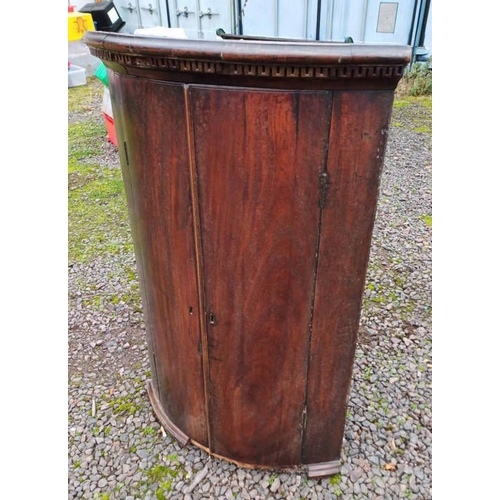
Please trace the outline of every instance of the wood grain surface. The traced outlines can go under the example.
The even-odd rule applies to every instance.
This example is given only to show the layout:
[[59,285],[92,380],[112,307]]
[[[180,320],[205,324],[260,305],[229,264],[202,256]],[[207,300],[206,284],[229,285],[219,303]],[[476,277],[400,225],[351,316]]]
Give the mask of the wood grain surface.
[[302,463],[318,463],[339,459],[340,455],[347,407],[347,400],[352,372],[362,298],[376,208],[380,174],[382,168],[393,97],[391,91],[367,92],[335,92],[334,97],[327,168],[330,181],[329,192],[322,215],[318,271],[315,297],[308,380],[307,409],[307,425],[305,431],[302,456]]
[[144,309],[152,375],[148,390],[157,417],[184,446],[189,441],[214,455],[247,466],[306,471],[311,478],[338,472],[361,305],[394,90],[410,55],[410,48],[270,41],[229,41],[222,43],[89,33],[86,39],[93,54],[102,58],[107,69]]
[[127,192],[136,247],[141,258],[141,283],[148,321],[148,331],[154,353],[152,366],[156,368],[159,399],[170,419],[184,432],[204,445],[208,445],[203,380],[199,312],[189,174],[188,145],[183,86],[174,84],[159,84],[121,76],[118,86],[112,78],[113,110],[118,109],[121,124],[118,136],[122,144],[125,182],[129,185]]
[[250,463],[275,464],[296,464],[300,461],[301,431],[304,404],[309,325],[314,281],[319,215],[319,176],[325,164],[332,94],[325,92],[301,93],[194,87],[190,88],[199,186],[203,260],[210,364],[210,398],[213,452]]
[[104,61],[106,66],[119,73],[161,81],[176,81],[185,83],[256,87],[300,89],[394,89],[411,57],[411,47],[389,44],[352,44],[327,41],[316,43],[306,40],[289,41],[281,40],[253,41],[178,39],[171,39],[94,31],[87,31],[83,37],[92,54]]

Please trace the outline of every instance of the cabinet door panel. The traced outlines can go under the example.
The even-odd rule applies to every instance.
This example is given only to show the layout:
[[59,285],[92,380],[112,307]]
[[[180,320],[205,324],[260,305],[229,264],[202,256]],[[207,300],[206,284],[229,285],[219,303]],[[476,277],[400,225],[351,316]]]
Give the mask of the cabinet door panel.
[[311,309],[314,286],[319,220],[319,177],[325,165],[332,96],[330,92],[270,91],[192,86],[190,90],[190,111],[193,124],[199,196],[209,358],[212,452],[231,458],[255,464],[298,464],[300,459],[301,433],[305,394]]
[[333,107],[329,154],[327,168],[330,180],[329,196],[323,210],[311,345],[311,361],[309,369],[307,408],[307,425],[304,438],[303,463],[320,463],[340,458],[347,404],[347,399],[352,373],[359,320],[380,178],[393,99],[392,91],[365,92],[348,91],[335,93]]
[[121,161],[127,195],[148,332],[152,363],[153,379],[162,407],[175,425],[200,444],[208,445],[202,368],[200,328],[193,228],[193,216],[191,207],[189,162],[184,91],[183,85],[157,83],[110,73],[110,84],[113,97],[113,110],[119,124],[118,138],[121,142]]

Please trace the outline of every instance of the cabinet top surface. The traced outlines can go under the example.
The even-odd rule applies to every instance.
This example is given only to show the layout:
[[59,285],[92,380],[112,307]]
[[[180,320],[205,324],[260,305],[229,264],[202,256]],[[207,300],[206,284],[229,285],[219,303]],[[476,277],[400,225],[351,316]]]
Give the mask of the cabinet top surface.
[[150,70],[159,73],[175,73],[232,77],[289,80],[379,80],[398,83],[411,56],[411,47],[402,45],[382,45],[323,42],[267,40],[214,40],[176,39],[92,31],[85,34],[84,41],[89,47],[92,54],[103,60],[108,67],[114,65],[113,69],[119,67],[126,73]]

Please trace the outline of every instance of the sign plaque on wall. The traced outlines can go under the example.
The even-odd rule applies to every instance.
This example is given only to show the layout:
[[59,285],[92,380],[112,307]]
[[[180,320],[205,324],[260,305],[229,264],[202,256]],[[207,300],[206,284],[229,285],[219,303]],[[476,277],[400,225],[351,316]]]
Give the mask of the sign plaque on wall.
[[397,15],[398,5],[400,5],[396,2],[381,2],[379,8],[379,13],[377,27],[377,32],[382,33],[394,33]]

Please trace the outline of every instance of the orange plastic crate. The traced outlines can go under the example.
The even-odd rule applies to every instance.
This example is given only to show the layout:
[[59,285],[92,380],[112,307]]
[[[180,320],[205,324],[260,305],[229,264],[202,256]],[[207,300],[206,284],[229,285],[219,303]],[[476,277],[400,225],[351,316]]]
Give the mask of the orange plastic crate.
[[107,137],[108,141],[115,145],[117,148],[118,146],[115,128],[114,120],[110,116],[105,113],[103,113],[103,114],[105,121],[107,132]]

